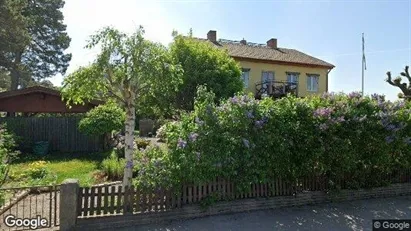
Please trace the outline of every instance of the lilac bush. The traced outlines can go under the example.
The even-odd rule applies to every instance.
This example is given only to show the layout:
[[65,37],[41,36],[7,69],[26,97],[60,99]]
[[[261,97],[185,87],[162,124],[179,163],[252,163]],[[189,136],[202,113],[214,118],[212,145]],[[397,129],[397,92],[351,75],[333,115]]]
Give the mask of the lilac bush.
[[304,98],[290,96],[277,100],[266,98],[259,100],[247,95],[238,95],[216,104],[212,93],[201,86],[198,90],[195,105],[195,110],[182,116],[181,121],[167,127],[167,138],[168,152],[165,158],[171,184],[179,184],[183,182],[196,183],[208,182],[218,176],[228,178],[238,186],[240,190],[245,190],[250,183],[267,182],[278,177],[292,181],[312,174],[326,176],[332,186],[339,187],[338,182],[344,178],[350,188],[380,185],[385,182],[378,180],[398,170],[409,168],[411,161],[411,103],[385,101],[385,96],[375,95],[363,97],[357,92],[348,94],[338,93],[330,93]]

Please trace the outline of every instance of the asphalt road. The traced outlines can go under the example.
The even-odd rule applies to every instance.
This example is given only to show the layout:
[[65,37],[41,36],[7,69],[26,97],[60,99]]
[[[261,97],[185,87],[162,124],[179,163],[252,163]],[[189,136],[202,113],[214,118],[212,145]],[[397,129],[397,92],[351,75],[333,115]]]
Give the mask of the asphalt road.
[[404,197],[362,200],[357,201],[298,207],[250,212],[225,215],[211,216],[207,217],[161,224],[154,224],[130,228],[116,229],[116,231],[127,231],[131,230],[142,231],[174,231],[188,230],[203,231],[216,230],[220,231],[231,230],[235,231],[248,230],[256,231],[263,230],[313,230],[317,231],[344,230],[372,230],[372,219],[411,219],[411,196]]

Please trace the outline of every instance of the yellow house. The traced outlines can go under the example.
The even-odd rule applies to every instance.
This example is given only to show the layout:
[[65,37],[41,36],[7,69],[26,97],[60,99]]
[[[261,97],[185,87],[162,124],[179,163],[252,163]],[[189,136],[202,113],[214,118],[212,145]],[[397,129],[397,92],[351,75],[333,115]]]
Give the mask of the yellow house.
[[280,97],[290,93],[303,97],[309,94],[321,94],[328,91],[328,74],[335,66],[327,62],[311,56],[294,49],[282,48],[277,47],[277,39],[272,38],[265,44],[261,44],[251,43],[244,40],[238,41],[234,41],[222,39],[217,40],[217,32],[211,29],[207,34],[207,40],[218,47],[227,49],[229,55],[235,59],[239,63],[242,68],[242,78],[246,88],[249,92],[253,92],[258,99],[265,95],[276,97]]

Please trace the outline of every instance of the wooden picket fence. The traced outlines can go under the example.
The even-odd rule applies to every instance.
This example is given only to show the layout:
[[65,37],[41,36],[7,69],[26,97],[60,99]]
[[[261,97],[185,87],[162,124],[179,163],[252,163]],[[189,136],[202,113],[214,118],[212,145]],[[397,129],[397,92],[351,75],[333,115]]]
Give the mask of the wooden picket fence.
[[[197,203],[210,196],[214,196],[217,200],[266,197],[281,196],[287,196],[292,195],[296,189],[296,185],[279,179],[263,184],[251,184],[250,189],[248,193],[237,193],[234,184],[227,180],[218,178],[215,180],[206,184],[194,185],[184,185],[177,195],[173,190],[165,190],[147,191],[135,188],[134,186],[124,188],[121,186],[103,186],[81,187],[78,196],[78,217],[85,217],[107,215],[134,214],[166,211],[183,206],[183,205]],[[300,184],[300,188],[310,188],[313,190],[320,190],[321,186],[314,181],[308,179]]]
[[[324,191],[329,189],[329,185],[325,176],[307,176],[295,182],[290,182],[280,179],[276,179],[270,182],[257,184],[251,184],[247,193],[238,193],[234,184],[228,180],[217,178],[214,181],[198,185],[183,185],[181,189],[177,191],[160,189],[155,191],[147,191],[133,187],[111,186],[103,186],[81,187],[78,195],[78,217],[83,218],[97,216],[106,216],[130,214],[155,213],[180,208],[185,205],[198,203],[206,198],[211,197],[216,200],[232,200],[248,198],[277,197],[275,196],[290,196],[303,191]],[[411,183],[411,171],[407,170],[394,174],[387,175],[387,181],[394,183]],[[344,189],[347,187],[344,177],[338,184]]]

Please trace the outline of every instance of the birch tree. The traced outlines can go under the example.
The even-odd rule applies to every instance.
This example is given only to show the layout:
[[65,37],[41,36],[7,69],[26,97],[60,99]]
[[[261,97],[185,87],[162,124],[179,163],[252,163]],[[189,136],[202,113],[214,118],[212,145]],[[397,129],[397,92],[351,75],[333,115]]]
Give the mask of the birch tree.
[[64,79],[63,88],[63,98],[66,99],[68,104],[82,104],[98,96],[102,98],[113,98],[126,110],[125,129],[125,152],[126,164],[124,168],[124,173],[123,186],[131,185],[133,161],[135,118],[135,102],[145,94],[150,94],[150,88],[154,88],[166,84],[174,87],[176,91],[178,86],[182,72],[180,65],[176,64],[169,52],[163,45],[149,41],[143,38],[144,30],[141,26],[133,34],[128,35],[110,27],[106,27],[95,34],[91,36],[86,48],[91,49],[97,47],[102,48],[96,58],[88,67],[81,67],[73,73],[69,75]]

